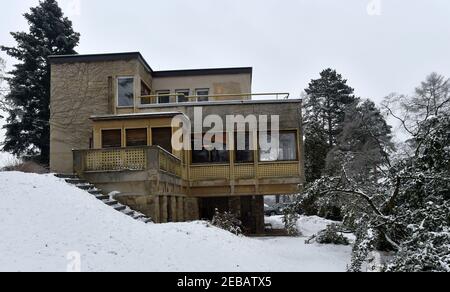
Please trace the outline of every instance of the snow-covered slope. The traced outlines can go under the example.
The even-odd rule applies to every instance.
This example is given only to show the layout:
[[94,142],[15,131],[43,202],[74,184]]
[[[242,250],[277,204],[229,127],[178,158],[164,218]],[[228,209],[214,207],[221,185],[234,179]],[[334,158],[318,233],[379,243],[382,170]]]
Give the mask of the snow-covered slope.
[[[301,244],[286,253],[270,242],[234,236],[226,232],[206,225],[201,222],[175,224],[147,225],[122,214],[105,205],[87,193],[67,184],[51,175],[37,175],[14,172],[0,172],[0,271],[66,271],[69,262],[67,257],[72,251],[81,254],[81,271],[88,271],[320,271],[344,271],[348,260],[350,251],[346,248],[337,247],[305,246]],[[314,260],[314,254],[324,255]]]

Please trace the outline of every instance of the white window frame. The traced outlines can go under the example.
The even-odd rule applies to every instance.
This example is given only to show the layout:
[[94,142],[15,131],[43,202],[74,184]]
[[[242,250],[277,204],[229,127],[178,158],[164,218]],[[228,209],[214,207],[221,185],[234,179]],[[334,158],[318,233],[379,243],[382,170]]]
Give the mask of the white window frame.
[[[116,78],[116,100],[117,100],[116,104],[118,108],[133,108],[135,104],[135,100],[136,96],[135,87],[136,78],[133,76],[120,76]],[[133,105],[129,106],[121,106],[119,103],[119,81],[122,79],[133,79]]]
[[156,93],[156,104],[170,104],[170,96],[167,97],[169,97],[169,103],[160,103],[159,100],[159,94],[166,95],[168,94],[169,95],[171,94],[171,91],[169,90],[157,90]]
[[[182,93],[188,92],[186,93],[188,93],[188,95],[184,97],[189,97],[190,95],[191,90],[189,89],[177,89],[176,91],[175,89],[176,98],[176,102],[178,103],[182,103],[180,102],[179,101],[179,95],[177,94]],[[191,101],[189,100],[189,98],[187,102]]]
[[[199,102],[198,99],[199,95],[198,94],[199,91],[208,91],[208,95],[205,95],[208,97],[208,101],[210,101],[209,98],[210,93],[210,89],[208,88],[199,88],[195,89],[195,95],[197,96],[196,101]],[[204,102],[206,101],[201,101]]]

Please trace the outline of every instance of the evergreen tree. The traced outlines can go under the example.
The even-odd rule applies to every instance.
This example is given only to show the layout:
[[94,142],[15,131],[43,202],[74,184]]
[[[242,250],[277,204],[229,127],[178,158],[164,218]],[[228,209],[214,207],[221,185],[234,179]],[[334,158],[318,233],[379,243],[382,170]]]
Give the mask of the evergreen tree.
[[63,15],[62,11],[55,0],[43,0],[29,12],[24,15],[30,26],[29,32],[16,32],[11,34],[17,43],[16,47],[1,47],[8,55],[20,61],[10,73],[11,77],[8,80],[10,91],[5,98],[9,105],[7,124],[3,127],[6,129],[6,138],[3,144],[3,150],[21,156],[25,155],[43,164],[48,164],[49,158],[49,123],[50,111],[49,107],[50,95],[50,65],[47,56],[54,55],[76,54],[74,48],[78,45],[80,35],[73,30],[71,21]]
[[6,92],[6,88],[3,87],[3,83],[5,78],[4,74],[5,66],[5,62],[0,56],[0,119],[2,119],[3,118],[2,113],[6,108],[6,103],[4,99],[4,96]]
[[328,153],[327,162],[327,169],[330,173],[337,174],[342,170],[342,164],[346,166],[347,175],[351,176],[355,180],[365,183],[376,182],[379,176],[378,174],[385,171],[389,167],[390,163],[389,155],[394,149],[394,145],[392,141],[391,128],[387,123],[383,115],[373,102],[369,100],[365,100],[360,103],[350,106],[347,112],[341,133],[338,136],[336,146]]
[[354,90],[347,85],[347,81],[339,74],[335,70],[327,69],[320,73],[320,78],[316,80],[312,80],[308,87],[305,91],[307,95],[305,105],[305,154],[308,183],[321,177],[326,164],[326,155],[336,144],[338,135],[342,131],[343,123],[345,119],[345,113],[349,105],[353,104],[357,100],[353,95]]

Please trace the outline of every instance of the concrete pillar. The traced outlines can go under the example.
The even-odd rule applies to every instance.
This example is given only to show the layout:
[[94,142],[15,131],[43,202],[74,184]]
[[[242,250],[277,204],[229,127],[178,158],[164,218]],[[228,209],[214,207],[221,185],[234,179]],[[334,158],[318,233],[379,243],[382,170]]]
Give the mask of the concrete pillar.
[[264,207],[264,197],[262,196],[254,196],[251,201],[252,201],[252,211],[254,219],[255,232],[256,234],[260,234],[264,233],[265,229]]
[[233,214],[238,218],[242,217],[241,216],[241,200],[239,196],[234,196],[229,198],[229,209],[232,214]]
[[177,198],[175,196],[171,196],[173,197],[170,197],[171,202],[170,207],[171,218],[170,222],[176,222],[178,221],[177,216]]
[[167,223],[168,221],[168,197],[166,196],[162,196],[160,199],[160,223]]
[[161,223],[161,216],[160,198],[159,196],[155,196],[154,199],[154,212],[153,218],[152,218],[155,223]]
[[185,221],[184,208],[184,198],[182,197],[177,197],[177,222],[183,222]]
[[198,199],[196,198],[185,198],[184,203],[184,213],[185,221],[193,221],[198,220],[200,219],[199,208]]

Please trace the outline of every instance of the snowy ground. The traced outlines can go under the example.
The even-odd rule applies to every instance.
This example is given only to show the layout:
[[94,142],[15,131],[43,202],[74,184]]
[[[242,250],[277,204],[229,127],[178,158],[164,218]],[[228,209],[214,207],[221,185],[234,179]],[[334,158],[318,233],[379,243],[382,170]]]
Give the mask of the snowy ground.
[[[234,236],[224,231],[211,227],[202,222],[174,224],[149,225],[133,220],[98,201],[87,193],[65,183],[50,175],[40,175],[0,172],[0,271],[66,271],[68,267],[73,268],[74,262],[72,256],[81,255],[81,271],[181,271],[185,272],[206,271],[212,272],[255,271],[267,272],[276,271],[344,271],[350,260],[350,247],[311,245],[304,245],[304,237],[296,238],[277,238],[255,239]],[[326,223],[321,218],[301,218],[300,223],[306,235],[323,228]]]

